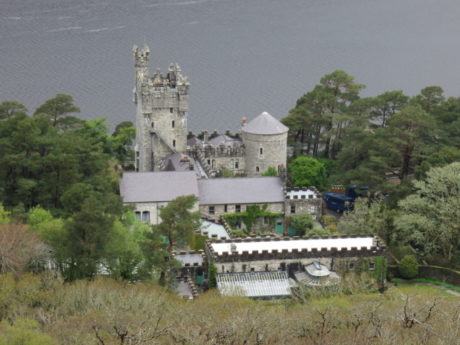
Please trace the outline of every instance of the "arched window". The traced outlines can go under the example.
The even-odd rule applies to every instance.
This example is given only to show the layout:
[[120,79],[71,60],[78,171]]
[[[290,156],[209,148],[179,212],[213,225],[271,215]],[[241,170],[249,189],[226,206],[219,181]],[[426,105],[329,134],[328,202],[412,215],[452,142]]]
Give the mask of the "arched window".
[[146,211],[142,212],[142,222],[150,222],[150,213],[149,211]]
[[136,219],[137,221],[141,221],[141,212],[137,211],[135,213]]
[[259,166],[256,166],[256,172],[259,172],[260,170]]

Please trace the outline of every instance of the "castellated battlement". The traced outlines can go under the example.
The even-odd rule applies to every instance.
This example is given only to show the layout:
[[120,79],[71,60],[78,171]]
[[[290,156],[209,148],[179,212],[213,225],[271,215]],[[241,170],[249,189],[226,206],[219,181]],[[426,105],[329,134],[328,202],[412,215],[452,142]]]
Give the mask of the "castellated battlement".
[[352,236],[340,236],[309,238],[289,237],[268,237],[242,238],[222,240],[207,242],[206,251],[215,261],[220,263],[229,262],[280,260],[318,258],[342,258],[373,257],[382,255],[386,248],[383,242],[376,236]]
[[136,68],[147,68],[149,63],[149,59],[150,51],[149,47],[145,45],[143,49],[140,48],[136,45],[134,45],[132,51],[134,60],[134,64]]

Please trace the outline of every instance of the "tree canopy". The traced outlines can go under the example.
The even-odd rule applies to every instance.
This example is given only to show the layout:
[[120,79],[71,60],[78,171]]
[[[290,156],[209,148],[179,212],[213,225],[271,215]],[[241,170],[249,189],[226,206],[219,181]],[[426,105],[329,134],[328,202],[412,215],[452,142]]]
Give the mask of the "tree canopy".
[[442,255],[451,264],[455,254],[460,248],[460,226],[458,222],[460,215],[460,161],[441,168],[433,168],[427,172],[426,180],[415,180],[413,184],[416,191],[400,202],[401,214],[397,219],[397,226],[400,231],[405,234],[408,241],[426,255]]
[[323,163],[316,159],[309,157],[302,156],[298,157],[288,164],[289,178],[292,185],[296,187],[303,187],[314,186],[319,189],[323,189],[326,185],[327,181],[327,174],[326,169]]

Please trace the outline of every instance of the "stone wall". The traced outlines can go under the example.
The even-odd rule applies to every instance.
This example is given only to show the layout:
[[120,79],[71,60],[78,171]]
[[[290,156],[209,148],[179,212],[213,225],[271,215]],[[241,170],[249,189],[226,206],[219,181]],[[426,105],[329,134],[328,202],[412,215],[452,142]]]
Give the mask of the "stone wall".
[[[125,203],[125,205],[130,205],[134,206],[134,212],[140,212],[141,214],[144,212],[149,212],[150,216],[150,224],[155,225],[161,223],[161,219],[159,213],[161,209],[162,208],[168,205],[168,202],[142,202],[138,203]],[[198,208],[198,203],[196,203],[192,210],[192,212],[198,211],[199,207]]]
[[140,49],[134,46],[133,52],[136,74],[136,81],[134,93],[134,102],[136,106],[136,143],[135,147],[136,155],[136,170],[141,171],[158,171],[163,170],[163,159],[175,152],[186,152],[188,99],[189,85],[187,78],[182,75],[179,65],[170,65],[168,72],[164,75],[158,70],[150,77],[148,68],[149,58],[149,48]]
[[[204,205],[200,204],[199,209],[202,216],[216,221],[220,219],[220,217],[226,214],[236,213],[236,204],[227,204],[227,211],[225,211],[225,205],[219,204],[215,205]],[[267,205],[266,211],[274,213],[284,213],[284,204],[280,202],[281,203],[273,203],[243,204],[239,204],[241,207],[239,212],[245,212],[248,205],[257,205],[261,207],[261,208]],[[214,214],[210,214],[209,209],[210,206],[214,206]]]
[[[271,135],[262,135],[242,132],[242,136],[245,147],[245,152],[246,172],[249,177],[258,176],[270,167],[274,167],[276,170],[279,167],[286,167],[287,155],[287,131],[286,133]],[[259,153],[262,148],[263,154]]]
[[[385,247],[378,238],[375,238],[375,245],[370,249],[364,248],[351,248],[350,250],[333,248],[329,250],[325,248],[308,250],[296,250],[294,249],[290,252],[287,250],[269,252],[268,250],[248,252],[243,252],[242,254],[225,252],[218,256],[212,249],[208,241],[206,248],[206,254],[208,257],[208,262],[211,259],[217,269],[218,273],[274,271],[283,270],[299,270],[299,267],[307,265],[315,261],[322,263],[332,271],[343,273],[348,271],[359,270],[362,266],[363,259],[372,262],[376,257],[384,255]],[[254,238],[221,240],[216,242],[223,243],[234,243],[244,241],[267,241],[267,238]],[[292,237],[284,238],[280,238],[270,237],[273,241],[293,240],[297,239]],[[343,236],[353,238],[358,236]],[[339,236],[333,236],[334,239]]]
[[295,188],[295,189],[285,191],[285,216],[291,216],[303,214],[308,214],[312,215],[315,220],[319,221],[322,215],[322,210],[323,202],[321,197],[321,193],[316,189],[318,188],[312,186],[312,187]]

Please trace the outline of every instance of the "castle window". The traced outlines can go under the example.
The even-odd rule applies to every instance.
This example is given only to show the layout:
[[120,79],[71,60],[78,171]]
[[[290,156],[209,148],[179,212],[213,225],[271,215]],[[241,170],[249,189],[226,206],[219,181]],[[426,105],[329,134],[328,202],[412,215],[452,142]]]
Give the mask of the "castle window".
[[170,113],[173,113],[174,109],[172,108],[170,108]]
[[306,199],[306,196],[305,195],[301,195],[301,199]]
[[213,158],[211,165],[211,166],[214,170],[215,166],[215,161]]
[[239,162],[237,161],[235,161],[235,167],[234,165],[235,169],[239,169]]
[[294,195],[293,197],[294,199],[298,199],[298,195]]
[[371,262],[369,265],[369,270],[375,270],[375,263]]
[[136,219],[137,221],[141,221],[141,212],[136,211],[135,213]]
[[250,271],[253,272],[255,271],[255,268],[253,267],[251,267]]
[[269,272],[268,271],[269,269],[268,268],[268,264],[265,264],[265,271]]
[[154,128],[154,122],[151,123],[151,128]]
[[211,165],[211,160],[208,159],[207,161],[208,165]]
[[256,172],[259,172],[260,170],[259,166],[256,166]]
[[175,129],[175,121],[173,120],[171,124],[173,129],[174,127]]
[[245,272],[246,272],[246,266],[244,263],[242,266],[242,271]]
[[263,149],[261,146],[259,150],[260,150],[259,153],[261,157],[263,154]]
[[241,205],[237,204],[236,206],[235,204],[235,212],[237,213],[241,212]]
[[350,271],[352,269],[354,269],[354,263],[352,262],[350,262],[348,268],[349,266]]
[[209,206],[209,213],[210,215],[214,215],[215,213],[215,206]]
[[309,199],[313,199],[314,195],[309,195]]
[[176,140],[173,140],[172,143],[172,144],[175,149],[176,145]]
[[224,211],[225,213],[228,212],[228,206],[226,203],[224,206]]
[[290,209],[290,213],[293,214],[297,213],[296,212],[296,208],[295,205],[291,205]]
[[144,211],[142,214],[142,222],[150,222],[150,212],[148,211]]

